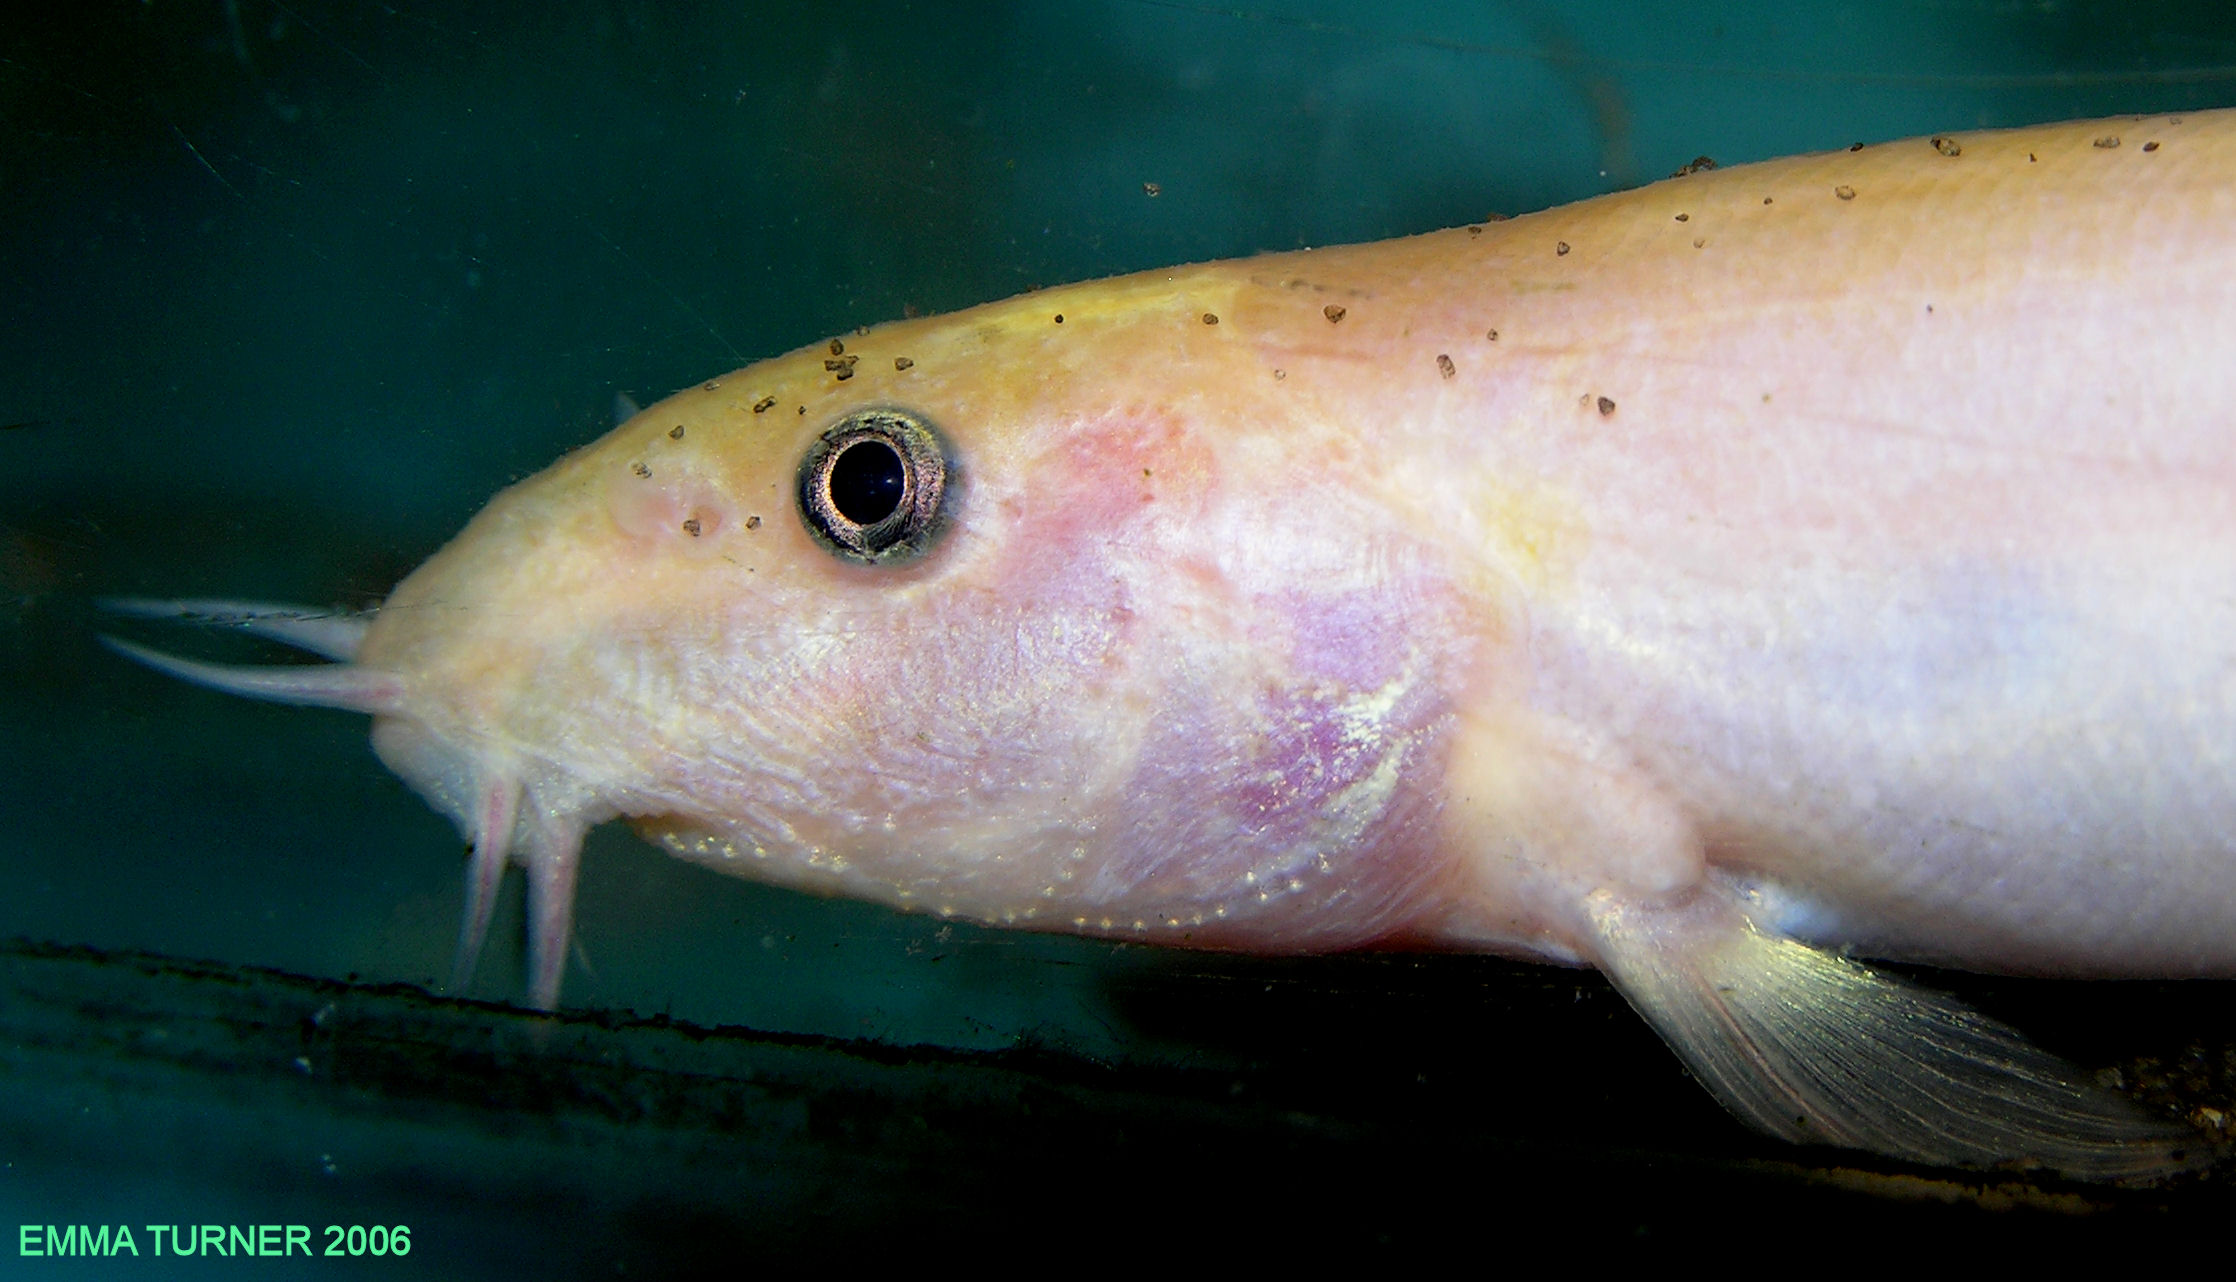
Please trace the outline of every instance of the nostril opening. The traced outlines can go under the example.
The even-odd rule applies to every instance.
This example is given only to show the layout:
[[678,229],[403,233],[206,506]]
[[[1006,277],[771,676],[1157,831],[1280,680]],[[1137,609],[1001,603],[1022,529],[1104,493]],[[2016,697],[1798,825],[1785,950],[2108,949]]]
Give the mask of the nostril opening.
[[703,544],[724,527],[728,512],[716,488],[685,472],[668,473],[656,468],[652,478],[638,476],[633,469],[621,472],[607,488],[608,510],[617,527],[650,547]]

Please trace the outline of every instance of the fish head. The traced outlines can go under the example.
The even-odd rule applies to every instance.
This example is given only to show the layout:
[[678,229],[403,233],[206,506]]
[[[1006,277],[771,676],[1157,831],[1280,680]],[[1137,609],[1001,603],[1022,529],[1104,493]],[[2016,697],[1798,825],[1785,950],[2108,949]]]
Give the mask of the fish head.
[[1413,854],[1435,808],[1422,779],[1448,709],[1442,670],[1469,629],[1426,626],[1453,596],[1432,542],[1374,502],[1355,427],[1314,412],[1232,315],[1252,302],[1178,272],[1034,294],[945,318],[883,326],[762,363],[674,395],[500,495],[371,614],[346,670],[378,685],[378,697],[304,698],[373,712],[375,751],[475,844],[462,957],[474,954],[506,859],[529,867],[538,1001],[554,1001],[575,854],[584,828],[618,815],[676,854],[762,881],[987,922],[1215,946],[1311,949],[1368,942],[1396,929],[1436,879]]
[[[451,544],[400,584],[373,619],[356,662],[406,679],[409,709],[383,715],[375,735],[385,760],[456,816],[485,788],[455,781],[518,773],[544,809],[628,814],[649,822],[751,818],[774,846],[833,848],[889,821],[923,841],[970,814],[1023,805],[1028,776],[1082,777],[1113,752],[1112,704],[1141,694],[1125,663],[1144,542],[1172,539],[1199,517],[1214,480],[1208,442],[1124,354],[1144,328],[1134,307],[1119,307],[1099,336],[1090,309],[1057,301],[952,320],[890,326],[764,362],[673,396],[495,498]],[[1050,354],[1083,347],[1100,363],[1091,380]],[[1033,322],[1085,342],[1050,343]]]

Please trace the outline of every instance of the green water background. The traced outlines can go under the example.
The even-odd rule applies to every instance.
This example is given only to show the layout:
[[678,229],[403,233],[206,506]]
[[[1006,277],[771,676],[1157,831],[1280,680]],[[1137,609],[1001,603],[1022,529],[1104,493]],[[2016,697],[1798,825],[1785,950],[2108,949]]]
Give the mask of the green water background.
[[[1397,235],[1574,200],[1663,176],[1702,153],[1728,163],[1913,134],[2236,103],[2236,11],[2219,4],[1880,2],[1253,4],[1078,3],[781,5],[154,0],[0,16],[0,934],[433,986],[448,970],[461,898],[457,835],[372,760],[359,717],[244,703],[156,678],[95,647],[92,598],[119,593],[369,604],[459,527],[493,491],[606,430],[616,391],[644,399],[856,326],[1137,268]],[[1001,934],[770,891],[681,865],[611,828],[589,842],[567,1002],[785,1031],[966,1047],[1045,1045],[1108,1061],[1245,1059],[1266,1049],[1209,1021],[1164,1019],[1126,994],[1198,962],[1104,943]],[[519,994],[517,879],[474,992]]]

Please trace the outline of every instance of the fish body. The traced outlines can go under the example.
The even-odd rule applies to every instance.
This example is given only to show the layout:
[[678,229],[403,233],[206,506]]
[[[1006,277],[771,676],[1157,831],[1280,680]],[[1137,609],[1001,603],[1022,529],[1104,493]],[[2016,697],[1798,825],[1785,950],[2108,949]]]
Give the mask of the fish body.
[[1148,272],[849,334],[679,392],[500,496],[366,620],[339,624],[250,607],[239,618],[346,663],[257,674],[132,652],[222,689],[373,712],[375,750],[475,842],[461,955],[470,965],[508,860],[529,871],[535,1001],[556,1003],[581,832],[618,816],[678,856],[753,879],[991,924],[1260,953],[1425,946],[1600,966],[1726,1105],[1765,1130],[1927,1161],[2038,1162],[2083,1175],[2153,1174],[2191,1162],[2194,1145],[1973,1012],[1848,961],[1849,953],[2039,974],[2199,976],[2236,973],[2236,359],[2236,113],[2202,113],[1922,139],[1700,173],[1546,212],[1387,242]]

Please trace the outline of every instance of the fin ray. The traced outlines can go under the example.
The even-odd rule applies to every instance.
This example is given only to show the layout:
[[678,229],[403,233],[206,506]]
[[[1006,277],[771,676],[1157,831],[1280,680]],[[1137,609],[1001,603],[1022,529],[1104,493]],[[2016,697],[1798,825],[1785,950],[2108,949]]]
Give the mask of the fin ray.
[[2020,1033],[1949,998],[1759,927],[1715,888],[1704,888],[1671,907],[1623,904],[1602,893],[1591,911],[1604,970],[1720,1102],[1762,1131],[1794,1142],[1834,1144],[1933,1165],[2039,1165],[2089,1179],[2151,1178],[2194,1167],[2206,1156],[2201,1138],[2088,1081],[2079,1070],[2029,1043]]

